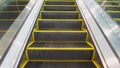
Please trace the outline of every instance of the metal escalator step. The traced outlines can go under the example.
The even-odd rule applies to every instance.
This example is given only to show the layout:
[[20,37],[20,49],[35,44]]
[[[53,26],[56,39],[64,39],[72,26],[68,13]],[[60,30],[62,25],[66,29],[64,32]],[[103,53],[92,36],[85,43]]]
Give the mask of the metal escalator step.
[[78,50],[56,50],[58,49],[54,50],[42,50],[42,47],[41,50],[38,48],[37,47],[32,49],[30,46],[27,51],[29,58],[29,60],[91,60],[93,55],[93,49],[91,48],[86,48]]
[[56,62],[58,63],[52,62],[53,63],[45,62],[28,62],[26,66],[23,68],[98,68],[93,64],[95,63],[89,62],[67,62],[69,63],[61,62]]
[[5,33],[6,32],[0,31],[0,41],[1,39]]
[[54,5],[50,6],[44,6],[44,11],[75,11],[76,10],[76,6],[72,6],[74,5],[70,6],[72,5],[68,6],[62,5],[63,6],[57,5],[52,6]]
[[118,6],[102,6],[104,10],[109,11],[120,11],[120,7]]
[[79,17],[79,12],[69,12],[71,11],[67,12],[62,11],[64,12],[55,12],[51,11],[49,12],[41,12],[42,16],[42,19],[78,19]]
[[44,3],[47,5],[74,5],[74,2],[70,1],[66,2],[61,2],[63,1],[59,2],[47,1]]
[[0,9],[0,11],[22,11],[24,7],[25,6],[16,6],[18,7],[14,6],[1,6]]
[[85,31],[53,31],[47,30],[49,31],[35,31],[34,33],[34,37],[36,41],[85,41],[86,39],[87,32]]
[[8,29],[12,24],[14,21],[15,20],[0,20],[0,30],[8,30]]
[[110,6],[114,5],[118,5],[117,1],[104,1],[106,2],[100,1],[102,2],[98,2],[98,4],[103,5],[112,5]]
[[107,11],[112,18],[120,18],[120,11]]
[[64,20],[55,19],[57,20],[51,19],[49,20],[38,20],[38,25],[40,30],[81,30],[82,28],[82,20],[68,20],[70,19],[66,20],[62,19]]
[[17,1],[12,1],[8,3],[7,1],[4,5],[17,5],[15,6],[20,5],[25,5],[29,2],[27,1],[21,1],[15,2]]
[[57,42],[34,42],[33,45],[32,43],[30,47],[42,47],[53,48],[51,47],[58,48],[64,48],[62,47],[67,48],[67,47],[71,48],[76,47],[77,48],[81,47],[84,48],[88,47],[86,48],[91,48],[87,43],[83,42],[71,42],[73,43],[69,42],[59,42],[55,41]]
[[11,11],[5,12],[6,11],[1,11],[0,14],[0,19],[16,19],[19,14],[20,13],[16,11],[14,12],[9,12]]

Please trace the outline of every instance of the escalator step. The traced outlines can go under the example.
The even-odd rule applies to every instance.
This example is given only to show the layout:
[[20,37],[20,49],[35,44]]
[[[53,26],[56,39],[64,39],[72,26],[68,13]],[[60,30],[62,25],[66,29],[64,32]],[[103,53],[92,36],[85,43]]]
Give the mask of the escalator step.
[[25,1],[17,1],[19,2],[13,1],[9,2],[9,4],[7,1],[5,5],[17,5],[15,6],[20,5],[25,5],[29,2],[27,1],[23,0]]
[[41,12],[42,16],[42,19],[78,19],[79,15],[79,13],[77,12]]
[[38,25],[40,30],[78,30],[82,29],[82,19],[81,21],[77,20],[69,20],[69,18],[66,22],[65,20],[61,20],[55,19],[57,20],[52,19],[50,20],[38,20]]
[[114,1],[110,1],[106,2],[108,1],[104,2],[102,1],[97,3],[99,4],[102,5],[100,4],[107,5],[118,5],[117,0],[116,2]]
[[15,20],[8,21],[10,20],[0,20],[0,30],[9,30],[7,29],[11,26],[14,21]]
[[82,50],[40,50],[40,49],[36,47],[36,49],[34,46],[34,49],[30,48],[27,50],[29,58],[29,60],[91,60],[92,58],[93,53],[93,49],[89,48],[85,48]]
[[86,39],[86,35],[88,34],[84,31],[76,31],[78,32],[74,31],[70,32],[72,31],[68,32],[70,31],[66,32],[68,31],[36,31],[38,32],[34,32],[35,40],[36,41],[85,41]]
[[120,7],[116,7],[112,6],[114,7],[106,6],[102,6],[104,10],[109,11],[120,11]]
[[0,11],[22,11],[24,7],[25,6],[16,6],[18,7],[14,6],[1,6],[0,9]]
[[74,5],[70,6],[62,6],[64,5],[61,6],[57,5],[59,6],[55,5],[57,6],[44,6],[44,11],[75,11],[76,10],[76,6],[72,6]]
[[62,47],[66,48],[68,47],[71,48],[75,47],[78,48],[80,47],[85,48],[91,48],[87,43],[83,42],[70,42],[72,43],[68,42],[60,42],[54,41],[56,42],[35,42],[29,47],[44,47],[51,48],[52,47],[57,48],[55,47],[60,48],[64,48]]
[[115,12],[117,11],[107,11],[112,18],[120,18],[120,11]]
[[0,19],[16,19],[19,14],[19,12],[15,11],[17,12],[6,12],[2,11],[1,13],[0,11]]
[[73,63],[71,62],[67,63],[63,62],[59,63],[61,62],[55,63],[56,62],[51,63],[47,62],[28,62],[26,66],[24,67],[27,68],[98,68],[93,64],[95,63],[89,62],[83,62]]
[[59,2],[47,1],[44,3],[47,5],[74,5],[74,2],[71,1],[70,3],[70,1],[66,2],[61,2],[63,1]]
[[1,39],[5,33],[5,32],[0,31],[0,41]]

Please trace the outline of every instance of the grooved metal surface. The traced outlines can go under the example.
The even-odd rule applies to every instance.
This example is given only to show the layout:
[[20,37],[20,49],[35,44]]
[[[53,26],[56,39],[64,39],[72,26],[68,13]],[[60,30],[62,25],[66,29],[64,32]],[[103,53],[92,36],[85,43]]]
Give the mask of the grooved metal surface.
[[1,20],[0,21],[0,30],[6,30],[12,25],[13,21],[9,21],[3,20],[5,21]]
[[28,50],[28,55],[30,60],[91,60],[93,54],[93,50],[66,50],[68,51],[64,50],[48,50],[44,51],[40,50]]
[[39,29],[42,30],[40,29],[44,30],[46,29],[49,30],[80,30],[82,27],[82,21],[42,21],[42,20],[38,22],[39,24]]
[[2,38],[5,33],[6,32],[0,32],[0,40]]
[[120,18],[120,11],[119,13],[113,12],[108,12],[111,17],[114,18]]
[[78,19],[79,13],[69,13],[65,12],[67,13],[55,12],[42,12],[42,18],[45,19]]
[[38,41],[85,41],[86,39],[86,32],[76,32],[78,33],[74,32],[34,32],[35,40]]
[[47,11],[75,11],[76,10],[76,6],[44,6],[44,10]]
[[14,6],[0,6],[0,12],[1,10],[4,11],[22,11],[24,7],[25,6],[16,6],[18,7]]
[[62,62],[60,63],[61,62],[57,63],[53,62],[55,63],[49,63],[35,62],[28,62],[28,63],[25,68],[96,68],[94,64],[92,62],[88,62],[74,63],[69,63],[71,62],[68,63],[64,63]]
[[19,14],[19,12],[6,12],[2,11],[4,12],[0,12],[0,19],[16,19]]
[[74,5],[74,2],[61,2],[63,1],[59,2],[52,2],[46,1],[45,4],[48,5]]
[[73,43],[67,42],[66,43],[64,42],[35,42],[32,44],[33,45],[29,47],[48,47],[46,48],[50,47],[48,48],[54,47],[59,48],[57,47],[61,48],[64,47],[65,48],[69,47],[70,48],[74,47],[81,48],[79,47],[84,48],[90,48],[90,46],[84,42],[85,43],[79,42],[74,43],[76,42]]

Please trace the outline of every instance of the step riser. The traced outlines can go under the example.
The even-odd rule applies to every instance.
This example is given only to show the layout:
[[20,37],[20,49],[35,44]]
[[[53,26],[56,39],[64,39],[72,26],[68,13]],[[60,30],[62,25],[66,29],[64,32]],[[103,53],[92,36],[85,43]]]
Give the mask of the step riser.
[[8,4],[8,2],[6,2],[7,4],[8,5],[25,5],[29,2],[26,1],[22,1],[24,2],[17,2],[18,3],[16,4],[16,2],[11,2]]
[[38,41],[85,41],[86,39],[86,35],[87,33],[86,32],[80,33],[82,32],[73,33],[75,32],[34,32],[35,40]]
[[0,12],[0,19],[16,19],[19,14],[18,12],[9,12],[11,13],[7,12]]
[[38,21],[39,25],[39,29],[42,30],[46,29],[51,30],[79,30],[83,27],[81,27],[82,25],[82,21]]
[[72,7],[67,7],[69,6],[65,7],[67,6],[44,6],[44,11],[75,11],[76,10],[76,6]]
[[2,6],[1,5],[0,10],[5,11],[22,11],[24,7],[25,6],[16,6],[18,7],[14,6],[8,6],[4,7],[6,6]]
[[55,12],[42,12],[41,15],[42,13],[42,18],[45,19],[78,19],[79,14],[77,13],[67,13]]
[[6,30],[12,25],[13,21],[0,21],[0,30]]
[[120,13],[117,13],[113,12],[115,13],[108,12],[112,18],[120,18]]
[[115,11],[120,11],[120,7],[104,7],[103,6],[104,10],[109,11],[109,10],[112,11],[110,10]]
[[45,2],[46,5],[74,5],[74,2]]
[[75,51],[69,50],[71,51],[57,51],[53,50],[47,51],[33,50],[28,50],[28,55],[30,60],[91,60],[93,52],[92,50],[87,50]]
[[0,32],[0,40],[2,38],[5,33],[6,32]]

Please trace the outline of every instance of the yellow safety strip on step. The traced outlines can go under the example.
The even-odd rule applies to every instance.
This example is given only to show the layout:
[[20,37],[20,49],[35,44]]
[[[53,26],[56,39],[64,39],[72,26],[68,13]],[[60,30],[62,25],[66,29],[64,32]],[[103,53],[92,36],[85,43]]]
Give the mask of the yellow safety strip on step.
[[32,32],[32,36],[34,42],[35,40],[34,33],[34,29]]
[[92,60],[95,60],[96,54],[95,48],[93,51]]
[[94,48],[93,43],[92,45],[89,41],[85,42],[91,47]]
[[92,61],[97,68],[101,68],[101,67],[96,61]]
[[111,11],[113,10],[109,11],[111,10],[105,12],[112,13],[120,13],[120,11],[113,11],[115,10]]
[[27,60],[30,62],[93,62],[90,60]]
[[25,56],[28,61],[29,59],[28,52],[27,48],[28,50],[28,46],[25,51]]
[[113,20],[120,20],[120,18],[113,18]]
[[43,21],[83,21],[83,19],[38,19],[36,20]]
[[82,33],[80,32],[85,33],[88,31],[83,30],[85,31],[79,30],[34,30],[34,32],[65,32],[65,33],[69,32],[73,32],[78,33],[76,32],[80,33],[78,32]]
[[116,7],[120,8],[120,6],[118,5],[103,5],[100,7],[114,7],[112,8]]
[[29,47],[36,41],[33,41],[31,42],[26,46]]
[[20,68],[24,68],[28,62],[28,60],[26,60],[20,67]]
[[53,48],[41,47],[30,47],[26,49],[29,50],[94,50],[94,48],[80,48],[82,47],[78,48]]
[[87,35],[86,33],[86,41],[87,43],[89,37],[88,33],[89,34],[87,30],[86,29]]

